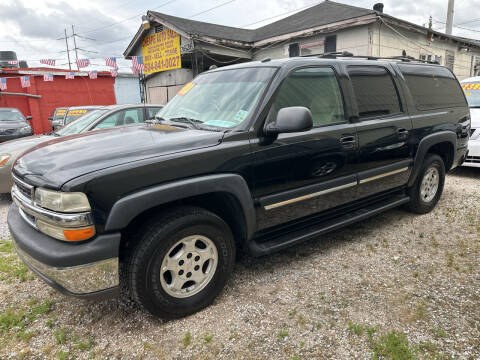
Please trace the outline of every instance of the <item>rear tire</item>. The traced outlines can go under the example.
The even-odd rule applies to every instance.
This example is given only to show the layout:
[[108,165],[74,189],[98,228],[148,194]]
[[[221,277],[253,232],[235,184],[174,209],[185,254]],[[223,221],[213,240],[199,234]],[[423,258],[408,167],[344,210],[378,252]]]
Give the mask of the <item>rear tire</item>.
[[443,159],[439,155],[428,153],[424,159],[422,167],[414,184],[411,188],[408,189],[408,194],[410,197],[410,203],[407,204],[408,209],[412,212],[419,214],[424,214],[430,212],[437,204],[442,194],[445,180],[445,167]]
[[192,207],[182,207],[168,211],[167,215],[151,221],[141,234],[140,239],[130,256],[127,267],[127,279],[129,291],[135,302],[155,316],[165,319],[179,318],[198,311],[209,305],[222,290],[233,269],[235,257],[235,245],[230,228],[220,217],[204,209]]

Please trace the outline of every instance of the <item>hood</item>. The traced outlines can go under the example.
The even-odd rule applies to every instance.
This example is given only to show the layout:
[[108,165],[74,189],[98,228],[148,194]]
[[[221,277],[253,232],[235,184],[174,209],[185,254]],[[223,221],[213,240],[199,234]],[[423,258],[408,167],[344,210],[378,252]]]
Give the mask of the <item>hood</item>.
[[30,124],[24,121],[1,121],[0,119],[0,129],[16,129],[24,127]]
[[37,135],[35,136],[31,136],[13,140],[5,142],[0,144],[0,154],[5,154],[7,153],[11,155],[20,154],[37,145],[41,143],[49,140],[55,137],[51,135]]
[[471,127],[477,129],[479,129],[480,127],[480,108],[470,108],[471,122]]
[[57,138],[43,143],[31,149],[18,160],[14,167],[14,172],[21,177],[26,177],[36,184],[59,189],[64,183],[77,177],[88,173],[131,162],[164,155],[218,145],[225,133],[199,130],[182,129],[165,125],[144,125],[142,126],[133,126],[90,132]]

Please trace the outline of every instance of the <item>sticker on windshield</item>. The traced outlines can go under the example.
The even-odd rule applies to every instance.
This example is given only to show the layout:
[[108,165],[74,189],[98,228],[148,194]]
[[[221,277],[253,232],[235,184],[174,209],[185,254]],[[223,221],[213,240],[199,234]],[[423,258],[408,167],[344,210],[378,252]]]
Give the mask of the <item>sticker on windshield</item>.
[[192,82],[188,82],[190,83],[185,84],[183,88],[176,94],[182,96],[189,92],[196,84]]
[[237,124],[241,123],[248,115],[248,111],[243,110],[239,110],[235,116],[233,121]]

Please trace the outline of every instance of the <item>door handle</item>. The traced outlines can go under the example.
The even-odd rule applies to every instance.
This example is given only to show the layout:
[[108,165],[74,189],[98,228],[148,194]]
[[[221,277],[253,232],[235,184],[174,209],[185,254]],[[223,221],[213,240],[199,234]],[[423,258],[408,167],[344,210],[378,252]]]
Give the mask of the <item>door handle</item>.
[[409,133],[408,129],[400,128],[396,130],[397,133],[399,138],[402,139],[406,139],[408,137]]
[[340,142],[344,148],[350,149],[354,147],[356,143],[356,138],[355,136],[347,135],[346,136],[342,136],[340,139]]

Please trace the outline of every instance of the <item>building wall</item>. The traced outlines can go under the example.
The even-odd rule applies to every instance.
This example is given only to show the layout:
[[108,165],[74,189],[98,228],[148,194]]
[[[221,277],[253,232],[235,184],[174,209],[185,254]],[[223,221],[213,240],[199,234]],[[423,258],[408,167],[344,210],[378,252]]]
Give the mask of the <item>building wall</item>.
[[192,69],[182,68],[180,69],[171,70],[153,74],[147,78],[146,82],[147,92],[147,103],[165,104],[172,98],[173,98],[180,88],[186,83],[187,83],[193,79]]
[[115,79],[114,87],[116,102],[118,104],[133,104],[141,102],[139,81],[138,77],[119,75]]

